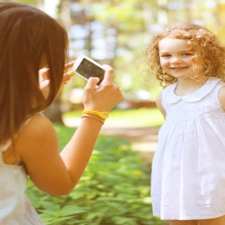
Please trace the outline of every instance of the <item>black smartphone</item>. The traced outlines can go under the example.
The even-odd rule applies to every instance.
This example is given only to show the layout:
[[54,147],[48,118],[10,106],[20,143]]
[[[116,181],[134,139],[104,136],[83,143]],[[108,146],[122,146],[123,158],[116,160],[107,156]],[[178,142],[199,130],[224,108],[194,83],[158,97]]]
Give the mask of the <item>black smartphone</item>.
[[80,58],[79,56],[75,62],[74,67],[74,71],[83,78],[87,80],[88,78],[93,77],[97,77],[101,80],[97,83],[100,84],[104,77],[105,71],[101,65],[92,59],[86,56],[81,56]]

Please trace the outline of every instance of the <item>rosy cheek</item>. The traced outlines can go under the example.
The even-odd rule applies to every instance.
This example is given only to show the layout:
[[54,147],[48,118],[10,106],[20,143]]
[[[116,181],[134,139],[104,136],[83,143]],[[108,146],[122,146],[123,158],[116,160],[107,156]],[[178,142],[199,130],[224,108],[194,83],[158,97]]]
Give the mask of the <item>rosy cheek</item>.
[[189,57],[184,57],[183,59],[183,63],[188,64],[186,65],[191,65],[196,63],[194,57],[192,56],[187,56]]

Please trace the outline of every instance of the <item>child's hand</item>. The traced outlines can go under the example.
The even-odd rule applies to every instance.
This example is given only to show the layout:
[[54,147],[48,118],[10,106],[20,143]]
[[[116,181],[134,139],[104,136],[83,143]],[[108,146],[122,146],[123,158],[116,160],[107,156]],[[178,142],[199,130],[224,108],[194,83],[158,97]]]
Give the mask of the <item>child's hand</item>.
[[74,62],[72,61],[65,64],[65,72],[63,78],[63,84],[67,84],[70,79],[71,79],[73,75],[75,75],[74,71],[71,70],[74,64]]
[[86,85],[84,94],[83,99],[84,109],[87,110],[94,110],[98,111],[107,112],[111,111],[114,106],[120,102],[123,98],[122,94],[120,90],[113,82],[112,68],[108,65],[104,65],[104,69],[106,70],[103,80],[99,86],[97,84],[99,80],[98,78],[94,77],[89,78],[87,85]]
[[[49,84],[50,82],[48,72],[49,74],[49,68],[43,68],[39,70],[39,85],[42,92],[46,99],[49,93]],[[65,64],[65,72],[63,78],[62,85],[67,84],[70,79],[72,78],[73,72],[71,71],[72,65],[73,67],[74,62],[70,62]]]

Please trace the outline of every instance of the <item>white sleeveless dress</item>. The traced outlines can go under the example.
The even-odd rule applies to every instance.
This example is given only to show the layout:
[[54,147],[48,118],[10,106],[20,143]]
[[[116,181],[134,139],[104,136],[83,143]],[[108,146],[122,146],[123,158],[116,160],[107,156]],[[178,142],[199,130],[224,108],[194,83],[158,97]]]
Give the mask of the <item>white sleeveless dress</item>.
[[166,120],[159,132],[158,147],[153,160],[152,171],[151,186],[153,210],[153,215],[158,216],[164,220],[183,220],[206,219],[213,218],[225,215],[225,113],[221,107],[218,98],[218,93],[221,87],[225,86],[225,84],[219,79],[211,77],[205,83],[202,87],[190,94],[183,96],[177,96],[175,93],[176,84],[170,85],[163,90],[161,96],[161,103],[166,112]]
[[22,166],[16,165],[11,165],[4,163],[2,155],[3,151],[7,149],[8,145],[3,145],[5,146],[0,146],[0,225],[43,225],[40,220],[38,215],[28,199],[25,194],[26,186],[26,174]]

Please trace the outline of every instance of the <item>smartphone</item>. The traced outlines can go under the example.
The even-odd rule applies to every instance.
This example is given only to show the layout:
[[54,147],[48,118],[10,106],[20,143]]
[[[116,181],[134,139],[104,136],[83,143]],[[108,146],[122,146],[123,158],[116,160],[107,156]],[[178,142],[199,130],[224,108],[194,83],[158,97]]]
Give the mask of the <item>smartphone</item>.
[[93,77],[97,77],[101,80],[97,83],[100,84],[104,77],[105,71],[101,65],[92,59],[86,56],[79,56],[75,62],[74,67],[74,71],[83,78],[87,80],[88,78]]

